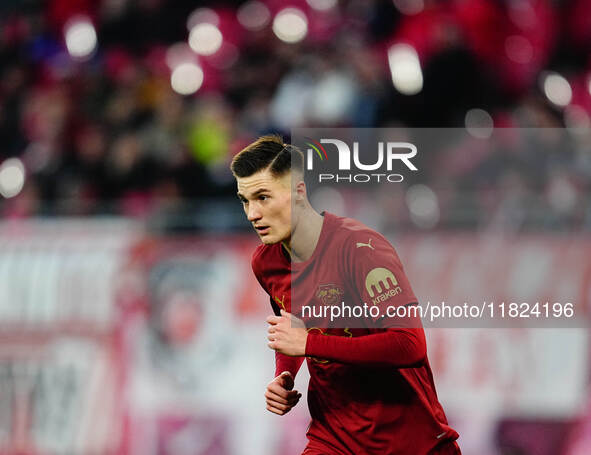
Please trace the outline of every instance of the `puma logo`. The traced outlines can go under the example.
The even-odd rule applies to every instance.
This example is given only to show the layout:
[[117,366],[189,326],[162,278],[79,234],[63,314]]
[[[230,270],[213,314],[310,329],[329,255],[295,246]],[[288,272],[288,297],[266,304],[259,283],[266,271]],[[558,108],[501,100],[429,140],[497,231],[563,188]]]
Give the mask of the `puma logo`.
[[368,243],[357,242],[356,245],[357,248],[364,247],[368,247],[373,250],[375,250],[375,249],[371,244],[372,239],[370,238],[368,242]]

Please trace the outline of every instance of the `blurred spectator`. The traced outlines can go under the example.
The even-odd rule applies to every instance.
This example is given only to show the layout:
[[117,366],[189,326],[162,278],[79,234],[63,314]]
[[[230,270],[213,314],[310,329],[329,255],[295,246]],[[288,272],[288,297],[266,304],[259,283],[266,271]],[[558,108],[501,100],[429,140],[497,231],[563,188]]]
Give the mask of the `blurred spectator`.
[[[292,127],[468,127],[468,113],[477,107],[496,127],[564,129],[560,136],[543,135],[521,145],[519,155],[485,146],[476,139],[435,150],[420,158],[423,182],[433,188],[440,200],[441,215],[434,228],[474,227],[517,230],[533,227],[566,230],[591,227],[589,188],[591,172],[591,98],[587,2],[581,1],[552,4],[548,1],[499,2],[484,0],[470,2],[388,1],[294,2],[308,21],[302,40],[277,37],[271,22],[283,5],[270,1],[246,12],[246,2],[228,2],[225,7],[193,2],[106,0],[91,3],[54,0],[44,7],[39,3],[3,3],[0,19],[0,160],[20,156],[26,169],[22,195],[0,201],[0,212],[5,216],[111,213],[147,217],[165,207],[188,210],[209,198],[233,198],[234,190],[227,166],[234,153],[258,135],[275,130],[287,134]],[[401,42],[412,46],[417,52],[424,79],[417,94],[403,94],[393,85],[388,60],[388,47]],[[210,22],[221,29],[222,45],[210,51],[191,51],[188,29],[201,22]],[[382,197],[384,217],[394,229],[415,228],[410,217]],[[188,63],[190,88],[175,87],[172,80],[179,61]],[[67,47],[68,33],[77,19],[85,24],[73,41],[80,56]],[[557,155],[557,142],[566,139],[568,145]]]

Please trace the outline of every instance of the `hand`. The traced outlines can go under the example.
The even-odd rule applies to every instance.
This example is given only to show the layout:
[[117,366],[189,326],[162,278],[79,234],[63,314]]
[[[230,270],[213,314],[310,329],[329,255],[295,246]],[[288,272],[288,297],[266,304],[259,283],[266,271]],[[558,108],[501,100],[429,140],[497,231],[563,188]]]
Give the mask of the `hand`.
[[284,310],[281,310],[281,316],[269,316],[266,320],[270,325],[268,331],[268,346],[272,349],[283,354],[290,356],[304,356],[305,352],[307,337],[308,333],[302,321]]
[[285,371],[275,378],[268,384],[265,392],[266,406],[267,410],[279,415],[284,415],[290,411],[299,401],[301,394],[295,390],[292,390],[294,385],[294,380],[290,372]]

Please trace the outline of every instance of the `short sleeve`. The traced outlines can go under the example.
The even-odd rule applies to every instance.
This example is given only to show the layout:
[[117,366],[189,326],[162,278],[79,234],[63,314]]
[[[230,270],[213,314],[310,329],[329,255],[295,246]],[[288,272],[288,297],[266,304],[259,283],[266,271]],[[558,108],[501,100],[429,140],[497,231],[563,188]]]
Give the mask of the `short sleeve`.
[[[394,248],[383,236],[371,231],[364,231],[353,233],[348,243],[350,281],[354,284],[357,296],[365,304],[369,307],[371,315],[367,323],[377,328],[408,327],[421,327],[420,317],[417,317],[416,305],[417,301],[397,253]],[[408,308],[415,305],[414,309]]]

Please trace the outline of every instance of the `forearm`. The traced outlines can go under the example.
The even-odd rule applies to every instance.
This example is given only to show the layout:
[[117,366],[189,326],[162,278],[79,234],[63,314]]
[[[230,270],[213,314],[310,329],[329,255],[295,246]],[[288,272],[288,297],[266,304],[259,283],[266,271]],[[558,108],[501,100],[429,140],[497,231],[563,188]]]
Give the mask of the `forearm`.
[[279,376],[283,371],[289,371],[294,379],[302,364],[305,357],[293,357],[282,354],[278,352],[275,352],[275,377]]
[[344,363],[374,365],[378,364],[394,366],[400,368],[411,367],[420,364],[426,356],[426,343],[423,328],[413,328],[411,329],[389,329],[385,332],[350,338],[346,337],[317,334],[308,334],[306,345],[306,356],[315,357]]

